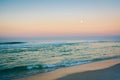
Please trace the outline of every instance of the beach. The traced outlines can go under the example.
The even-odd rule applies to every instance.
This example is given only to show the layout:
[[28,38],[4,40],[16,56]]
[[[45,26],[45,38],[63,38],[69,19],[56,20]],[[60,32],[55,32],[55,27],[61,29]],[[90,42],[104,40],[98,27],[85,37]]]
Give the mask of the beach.
[[91,63],[87,64],[85,64],[77,66],[69,67],[58,69],[54,71],[40,74],[36,75],[35,75],[28,77],[17,79],[18,80],[120,80],[120,75],[119,77],[120,71],[120,59],[112,59],[108,60],[105,60]]

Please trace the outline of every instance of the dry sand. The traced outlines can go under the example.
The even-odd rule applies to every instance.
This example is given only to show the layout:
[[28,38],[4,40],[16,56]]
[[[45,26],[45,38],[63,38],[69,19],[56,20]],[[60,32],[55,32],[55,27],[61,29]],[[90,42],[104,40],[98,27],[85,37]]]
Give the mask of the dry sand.
[[86,64],[83,65],[70,67],[66,68],[58,69],[54,71],[46,73],[36,75],[20,79],[17,80],[120,80],[120,59],[112,59],[110,60],[106,60],[92,63]]

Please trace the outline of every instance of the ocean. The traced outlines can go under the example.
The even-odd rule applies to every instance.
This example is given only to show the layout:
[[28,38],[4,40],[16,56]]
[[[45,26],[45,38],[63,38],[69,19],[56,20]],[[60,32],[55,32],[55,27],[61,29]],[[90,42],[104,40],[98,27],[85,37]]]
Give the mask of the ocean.
[[85,64],[102,60],[104,60],[116,58],[120,58],[120,41],[112,40],[111,41],[107,40],[27,40],[25,41],[1,41],[0,44],[0,80],[10,80],[25,77],[38,74],[47,72],[55,70],[61,68],[68,67],[72,66]]

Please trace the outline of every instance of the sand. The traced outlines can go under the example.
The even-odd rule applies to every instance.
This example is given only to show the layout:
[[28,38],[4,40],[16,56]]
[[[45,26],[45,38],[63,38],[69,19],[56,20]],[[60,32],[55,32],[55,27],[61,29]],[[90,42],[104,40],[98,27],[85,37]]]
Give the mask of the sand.
[[110,59],[112,60],[107,60],[96,62],[91,63],[77,66],[62,68],[63,69],[58,69],[54,71],[46,73],[36,75],[24,78],[18,79],[19,80],[120,80],[120,59]]

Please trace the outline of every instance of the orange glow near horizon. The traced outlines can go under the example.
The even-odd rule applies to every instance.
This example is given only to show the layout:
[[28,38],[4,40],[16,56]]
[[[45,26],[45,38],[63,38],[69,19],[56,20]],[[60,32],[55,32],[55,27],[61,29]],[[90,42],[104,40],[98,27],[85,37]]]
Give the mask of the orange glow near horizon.
[[[109,8],[109,7],[112,7],[109,4],[106,3],[109,7],[108,8],[106,8],[106,5],[105,4],[103,8],[101,8],[101,10],[97,9],[97,8],[93,8],[93,7],[91,7],[92,4],[89,4],[87,3],[87,6],[90,6],[90,10],[89,10],[89,7],[87,7],[87,9],[86,8],[81,8],[82,6],[80,6],[78,5],[78,6],[72,6],[72,7],[69,4],[67,4],[69,7],[67,7],[65,5],[63,5],[64,7],[58,9],[57,12],[55,7],[51,7],[51,10],[49,10],[50,8],[46,7],[40,11],[40,10],[37,10],[37,8],[34,8],[35,9],[29,10],[29,9],[25,11],[24,8],[21,9],[21,11],[18,10],[17,11],[14,10],[14,8],[11,8],[11,10],[13,10],[13,12],[12,11],[9,11],[7,10],[7,8],[6,8],[6,12],[8,11],[9,13],[5,13],[5,11],[3,11],[3,13],[0,15],[1,19],[0,19],[0,36],[23,36],[23,37],[31,36],[63,36],[64,35],[103,35],[107,36],[107,35],[110,36],[110,35],[120,35],[120,15],[119,14],[120,12],[116,10],[115,12],[114,10],[116,7],[115,4],[113,4],[112,8],[113,7],[113,10],[110,10],[111,8]],[[79,10],[76,10],[78,8],[78,6],[80,7],[80,9]],[[105,7],[106,9],[109,9],[106,11],[106,10],[104,10],[104,7]],[[57,6],[60,7],[61,5]],[[14,5],[18,7],[17,5]],[[10,6],[12,5],[9,4]],[[55,3],[58,4],[58,3]],[[45,5],[48,6],[48,5]]]
[[39,21],[27,23],[22,22],[20,23],[21,22],[11,23],[13,22],[6,24],[4,24],[2,25],[6,27],[1,27],[1,29],[0,34],[7,35],[18,36],[16,35],[21,36],[28,36],[26,35],[31,36],[29,35],[33,36],[37,36],[41,35],[39,36],[46,35],[44,36],[60,35],[68,35],[72,34],[77,35],[82,35],[80,34],[85,35],[83,34],[88,35],[107,35],[116,34],[120,34],[120,26],[119,28],[120,24],[119,21],[115,21],[115,19],[109,19],[109,21],[107,20],[99,20],[101,19],[94,21],[96,20],[91,21],[93,20],[86,20],[81,23],[79,19],[74,19],[66,20],[68,19],[65,19],[61,20],[53,20],[49,21],[49,20],[39,22]]

